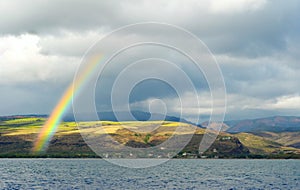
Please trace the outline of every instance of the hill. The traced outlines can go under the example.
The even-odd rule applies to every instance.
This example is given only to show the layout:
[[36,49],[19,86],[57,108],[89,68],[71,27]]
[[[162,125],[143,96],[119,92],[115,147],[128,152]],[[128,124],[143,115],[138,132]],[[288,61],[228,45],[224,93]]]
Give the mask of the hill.
[[226,121],[224,122],[229,128],[225,131],[230,133],[251,132],[267,131],[272,132],[295,132],[300,131],[300,117],[290,116],[276,116],[272,117],[255,119],[237,120],[231,121]]
[[[300,147],[300,117],[290,116],[275,116],[273,117],[254,119],[237,120],[231,121],[225,121],[222,125],[221,131],[229,133],[235,136],[249,149],[252,154],[265,155],[270,154],[274,155],[279,154],[283,154],[291,152],[297,152]],[[207,127],[208,122],[204,122],[201,126]],[[221,124],[211,123],[212,127],[216,126]]]
[[[239,133],[232,134],[225,132],[221,132],[213,144],[206,152],[202,153],[198,152],[199,145],[205,133],[205,129],[203,129],[191,124],[171,121],[131,121],[124,122],[106,121],[90,121],[80,122],[81,130],[78,130],[76,122],[62,122],[53,138],[47,151],[42,154],[36,155],[31,152],[33,143],[46,120],[46,117],[24,116],[16,116],[12,117],[2,117],[0,121],[0,157],[98,157],[85,142],[80,134],[86,133],[91,134],[96,138],[106,139],[108,136],[100,132],[102,128],[117,142],[123,145],[135,148],[146,148],[160,145],[174,135],[178,140],[184,139],[194,130],[193,136],[189,143],[175,157],[181,158],[190,157],[188,158],[205,157],[234,158],[256,157],[275,158],[300,158],[299,139],[300,132],[285,132],[277,133],[273,132]],[[148,155],[144,155],[141,151],[136,157],[169,157],[167,152],[161,151]],[[122,157],[126,158],[135,156],[127,153],[116,154],[108,148],[109,156],[114,157]],[[183,127],[181,131],[175,131],[179,125]],[[176,144],[171,144],[170,147],[176,147]],[[224,130],[228,128],[225,124]]]
[[[27,118],[16,118],[0,122],[0,129],[1,133],[0,140],[0,156],[5,157],[30,157],[35,156],[58,157],[97,157],[86,144],[79,133],[91,132],[93,130],[92,134],[97,138],[106,138],[103,134],[97,132],[97,128],[101,127],[114,138],[114,140],[124,145],[136,148],[145,148],[158,145],[165,141],[174,134],[179,139],[184,139],[191,129],[195,130],[195,134],[190,142],[176,157],[198,157],[198,147],[205,131],[197,126],[185,123],[165,121],[130,122],[115,122],[111,121],[95,122],[81,122],[80,125],[85,126],[80,132],[78,129],[75,122],[65,122],[61,123],[53,139],[51,140],[50,145],[47,151],[41,155],[33,155],[31,151],[33,143],[42,125],[45,121],[45,118],[39,118],[29,117]],[[210,149],[203,156],[211,157],[216,155],[216,153],[224,157],[232,157],[230,156],[249,154],[248,149],[241,144],[235,137],[225,140],[220,136]],[[151,157],[168,157],[167,152],[162,151],[162,152],[150,156]],[[179,125],[184,127],[187,130],[175,131]],[[123,153],[122,157],[134,156],[127,153]],[[133,128],[138,129],[138,132],[132,132]],[[115,155],[112,151],[111,156],[121,156],[119,155]],[[144,157],[149,157],[148,155],[138,155]],[[173,147],[177,147],[175,143]]]
[[[136,122],[132,121],[122,122],[107,121],[97,122],[88,121],[78,123],[84,127],[83,130],[79,131],[75,122],[62,122],[53,138],[47,151],[40,155],[32,154],[31,150],[37,135],[46,119],[43,117],[32,117],[13,118],[0,121],[0,157],[98,157],[89,147],[81,137],[81,133],[88,132],[95,136],[95,138],[107,138],[96,130],[102,127],[116,141],[121,144],[135,148],[145,148],[158,145],[165,141],[174,134],[179,139],[184,139],[188,130],[175,131],[178,126],[183,126],[187,129],[193,129],[196,131],[191,140],[182,151],[178,153],[176,157],[182,158],[209,157],[231,158],[250,157],[256,157],[260,155],[264,157],[290,157],[295,158],[299,157],[299,150],[295,147],[289,147],[285,144],[274,139],[266,139],[265,137],[247,133],[231,134],[222,131],[210,148],[204,153],[199,154],[198,148],[205,132],[205,130],[191,124],[171,121],[150,121]],[[142,153],[137,157],[168,157],[167,152],[161,151],[161,152],[149,155],[144,155]],[[135,156],[127,153],[117,154],[112,153],[108,154],[112,157],[119,157],[130,158]],[[135,132],[129,129],[138,129]],[[153,130],[153,126],[157,127]]]
[[263,132],[257,132],[252,134],[256,134],[254,135],[262,137],[265,139],[279,143],[285,146],[297,148],[300,148],[300,132],[280,132],[278,133],[265,131]]

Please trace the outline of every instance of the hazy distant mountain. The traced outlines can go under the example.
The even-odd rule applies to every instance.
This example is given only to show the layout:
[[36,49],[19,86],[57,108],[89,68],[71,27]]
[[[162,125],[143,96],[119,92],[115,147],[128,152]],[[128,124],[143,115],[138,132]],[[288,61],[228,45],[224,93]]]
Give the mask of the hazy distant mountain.
[[278,132],[291,132],[300,131],[300,117],[290,116],[276,116],[272,117],[255,119],[249,119],[241,120],[227,121],[223,122],[230,127],[225,131],[230,133],[249,132],[257,132],[261,131]]
[[[213,122],[211,123],[210,124],[210,128],[216,130],[220,129],[219,128],[222,130],[219,130],[224,132],[227,131],[230,127],[224,122],[221,127],[219,126],[220,124],[221,123]],[[208,121],[207,121],[203,123],[201,123],[201,127],[202,126],[206,128],[208,127]]]
[[[182,118],[171,116],[159,114],[156,113],[152,114],[148,112],[138,111],[131,111],[131,113],[134,117],[135,118],[130,117],[129,113],[127,112],[114,112],[110,111],[112,112],[98,112],[98,114],[99,120],[106,121],[135,121],[133,120],[142,121],[150,121],[161,120],[179,122],[194,124],[194,123],[188,121]],[[74,115],[72,114],[68,114],[62,119],[65,121],[74,121]],[[81,114],[80,116],[82,121],[89,121],[91,120],[89,114]],[[116,116],[117,114],[118,118]]]

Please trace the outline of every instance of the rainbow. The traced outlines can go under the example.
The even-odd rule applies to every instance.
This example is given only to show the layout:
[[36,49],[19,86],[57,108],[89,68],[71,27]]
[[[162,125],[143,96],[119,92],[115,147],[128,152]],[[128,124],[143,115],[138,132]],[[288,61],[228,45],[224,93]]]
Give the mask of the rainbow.
[[[100,61],[102,57],[102,55],[94,55],[92,57],[87,65],[81,73],[79,73],[77,78],[69,86],[52,112],[50,116],[45,123],[42,128],[38,135],[38,136],[34,144],[33,151],[33,152],[38,153],[46,150],[48,146],[50,141],[57,130],[58,127],[66,111],[70,109],[74,96],[80,92],[80,90],[89,79],[92,74],[95,70],[96,67]],[[76,84],[76,88],[75,90],[75,85],[73,84]]]

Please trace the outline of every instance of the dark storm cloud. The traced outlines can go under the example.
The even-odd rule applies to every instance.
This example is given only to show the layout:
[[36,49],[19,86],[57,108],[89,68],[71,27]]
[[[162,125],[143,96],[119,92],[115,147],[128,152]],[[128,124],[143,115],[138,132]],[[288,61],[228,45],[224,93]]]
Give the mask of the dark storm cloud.
[[212,12],[209,8],[210,3],[207,1],[192,1],[183,4],[177,1],[170,3],[141,1],[137,2],[125,1],[94,1],[90,0],[86,1],[41,1],[31,0],[24,4],[13,1],[2,2],[1,11],[0,33],[5,34],[35,33],[40,34],[57,35],[64,30],[77,31],[93,30],[101,28],[108,32],[115,28],[128,24],[144,21],[152,21],[165,22],[182,26],[188,29],[204,40],[215,53],[230,53],[234,55],[238,55],[250,57],[256,57],[270,55],[275,51],[280,51],[286,48],[286,41],[289,36],[297,35],[300,27],[299,1],[291,0],[288,3],[284,1],[271,1],[264,4],[262,8],[254,11],[242,11],[237,13],[223,12]]
[[67,86],[68,85],[62,84],[59,85],[48,83],[33,82],[29,84],[2,85],[0,85],[1,91],[1,100],[0,115],[5,115],[28,114],[41,114],[50,113],[56,104],[58,100],[61,96]]
[[297,1],[290,1],[287,3],[284,1],[269,1],[262,9],[252,12],[245,11],[239,14],[215,14],[209,17],[206,22],[199,18],[197,25],[192,25],[192,20],[189,26],[201,37],[215,53],[224,53],[231,54],[235,56],[255,57],[268,56],[277,51],[281,51],[287,49],[286,42],[287,38],[296,31],[299,31],[300,27],[298,20],[300,19],[299,8],[300,3]]
[[[300,113],[296,108],[287,109],[291,99],[299,97],[300,66],[299,61],[300,2],[296,0],[282,1],[253,0],[245,1],[232,0],[222,1],[201,1],[193,0],[185,2],[175,0],[171,2],[155,1],[93,1],[65,0],[43,1],[31,0],[24,2],[12,1],[0,1],[0,86],[2,94],[0,100],[2,107],[0,115],[14,113],[30,113],[34,112],[49,113],[60,97],[63,90],[71,80],[84,52],[97,40],[113,30],[124,25],[147,21],[163,22],[177,25],[187,29],[204,41],[215,55],[221,67],[227,88],[229,100],[228,113],[230,117],[258,117],[262,115],[288,114],[293,115]],[[159,57],[163,55],[165,59],[177,62],[180,67],[186,71],[200,92],[207,92],[208,88],[203,75],[188,64],[186,59],[160,49],[139,52],[140,55]],[[160,98],[170,101],[175,97],[162,84],[140,87],[132,96],[132,102],[144,104],[150,97],[151,89],[156,89]],[[177,41],[188,46],[190,42],[163,31],[155,34],[150,33],[145,29],[141,38],[150,35]],[[119,65],[115,63],[103,80],[102,87],[107,90],[111,87],[114,74],[120,70]],[[104,91],[98,100],[98,107],[110,107],[104,104],[110,102],[109,91]],[[130,58],[135,52],[128,52],[127,56],[121,58],[122,62],[130,63]],[[120,43],[124,36],[119,36],[114,43]],[[160,68],[160,72],[171,74]],[[48,89],[48,93],[43,92],[44,87]],[[51,80],[51,85],[44,83]],[[188,96],[183,99],[189,100]],[[175,106],[170,109],[176,110]]]
[[227,93],[241,93],[246,94],[250,96],[257,97],[265,99],[272,98],[289,94],[294,94],[299,93],[299,89],[295,88],[299,83],[300,78],[298,74],[300,71],[289,67],[283,63],[281,64],[277,64],[272,60],[260,60],[255,64],[244,64],[242,63],[238,65],[225,65],[221,66],[222,68],[227,86]]

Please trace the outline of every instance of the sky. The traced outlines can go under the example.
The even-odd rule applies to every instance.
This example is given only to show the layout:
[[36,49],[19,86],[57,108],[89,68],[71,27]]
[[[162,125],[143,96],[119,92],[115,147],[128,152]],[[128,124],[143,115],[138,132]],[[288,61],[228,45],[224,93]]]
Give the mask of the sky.
[[[0,0],[0,115],[31,114],[50,114],[67,87],[70,85],[86,51],[96,42],[111,32],[126,25],[143,22],[153,22],[166,23],[178,26],[192,33],[204,42],[215,57],[221,69],[226,87],[227,97],[226,120],[236,119],[265,117],[277,115],[291,115],[300,116],[300,2],[296,0],[220,0],[159,1],[141,0],[137,1],[71,0],[29,0],[25,3],[17,0]],[[113,83],[113,76],[119,73],[122,64],[129,63],[132,57],[144,56],[161,57],[170,61],[178,62],[179,67],[185,70],[195,85],[200,96],[201,108],[200,116],[195,111],[194,100],[190,91],[184,85],[176,87],[183,92],[180,99],[185,102],[187,107],[183,111],[191,121],[197,118],[207,118],[211,111],[210,91],[203,75],[196,72],[188,65],[187,61],[172,51],[160,48],[143,47],[134,51],[123,54],[107,69],[103,79],[97,83],[95,103],[100,112],[111,109],[109,91]],[[148,80],[134,88],[130,97],[130,106],[134,109],[148,109],[150,103],[154,110],[159,110],[162,104],[158,100],[164,101],[170,115],[175,115],[180,111],[178,98],[171,86],[165,83],[153,80]],[[190,45],[188,40],[178,38],[175,34],[168,34],[163,31],[153,34],[146,34],[178,41],[184,45]],[[154,71],[160,72],[176,80],[176,76],[172,76],[168,69],[163,67]],[[142,71],[133,71],[127,73],[129,78]],[[119,36],[114,43],[118,43],[126,37]],[[214,104],[218,108],[218,100]]]

